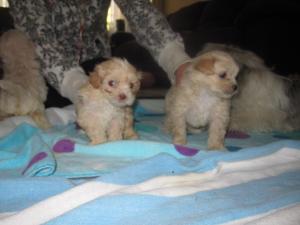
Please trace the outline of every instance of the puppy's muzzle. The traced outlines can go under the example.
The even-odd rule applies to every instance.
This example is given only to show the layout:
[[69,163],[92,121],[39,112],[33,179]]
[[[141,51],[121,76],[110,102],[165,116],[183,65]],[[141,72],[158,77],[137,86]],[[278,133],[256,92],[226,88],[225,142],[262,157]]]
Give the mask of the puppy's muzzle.
[[229,86],[226,86],[228,87],[224,90],[224,94],[228,97],[230,97],[236,94],[238,90],[238,85],[234,84],[233,84]]
[[122,93],[118,95],[119,100],[122,101],[123,101],[127,99],[127,95],[126,95],[123,93]]
[[235,84],[236,85],[232,85],[232,89],[234,93],[235,92],[238,90],[238,86]]
[[232,97],[234,95],[238,92],[238,85],[234,84],[233,84],[231,88],[232,90],[231,89],[231,93]]

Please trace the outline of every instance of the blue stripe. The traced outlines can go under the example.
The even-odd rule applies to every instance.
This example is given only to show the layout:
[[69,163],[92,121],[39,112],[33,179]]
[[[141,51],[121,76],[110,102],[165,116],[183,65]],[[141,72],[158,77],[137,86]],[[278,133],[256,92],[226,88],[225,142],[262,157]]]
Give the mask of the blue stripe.
[[195,194],[181,197],[167,197],[139,195],[107,196],[96,200],[72,211],[48,223],[49,225],[62,224],[74,224],[75,222],[84,224],[115,225],[122,225],[126,224],[135,225],[144,225],[177,224],[187,225],[208,224],[210,225],[223,223],[269,212],[276,209],[300,202],[300,171],[295,171],[264,179],[216,190],[199,192]]
[[30,177],[32,178],[2,178],[0,182],[0,212],[12,212],[21,210],[30,206],[39,201],[43,200],[67,190],[73,187],[73,186],[68,180],[61,178],[50,177],[44,178]]

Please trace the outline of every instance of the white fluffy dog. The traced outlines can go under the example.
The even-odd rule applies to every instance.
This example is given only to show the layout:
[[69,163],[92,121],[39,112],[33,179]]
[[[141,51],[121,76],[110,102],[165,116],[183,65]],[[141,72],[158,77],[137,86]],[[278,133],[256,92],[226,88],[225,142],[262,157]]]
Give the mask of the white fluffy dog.
[[224,139],[228,126],[230,114],[231,97],[236,93],[237,89],[236,77],[238,73],[239,67],[230,55],[221,51],[209,51],[195,58],[187,68],[183,77],[179,84],[173,85],[166,96],[166,114],[165,127],[173,135],[173,143],[182,145],[186,143],[186,132],[189,131],[195,132],[208,127],[208,149],[224,149]]
[[114,58],[96,65],[94,72],[90,74],[88,82],[79,90],[79,101],[76,105],[77,115],[77,121],[80,126],[86,133],[90,139],[92,144],[99,144],[104,142],[125,139],[134,139],[138,137],[133,128],[133,118],[131,106],[135,99],[137,91],[139,90],[141,77],[139,72],[130,64],[125,60]]
[[275,73],[265,65],[264,61],[254,53],[234,47],[221,44],[207,44],[202,52],[205,52],[213,50],[219,50],[224,51],[231,55],[238,63],[241,68],[238,78],[239,92],[232,99],[231,119],[229,128],[235,130],[262,132],[275,131],[288,131],[300,128],[299,119],[296,113],[295,104],[291,104],[291,99],[288,93],[291,85],[289,80]]
[[0,37],[0,57],[2,61],[3,78],[0,81],[0,119],[12,116],[29,115],[40,128],[48,128],[50,125],[45,115],[45,111],[44,102],[47,96],[47,88],[44,80],[40,73],[40,64],[39,64],[33,43],[29,40],[25,34],[20,31],[14,30],[9,30]]

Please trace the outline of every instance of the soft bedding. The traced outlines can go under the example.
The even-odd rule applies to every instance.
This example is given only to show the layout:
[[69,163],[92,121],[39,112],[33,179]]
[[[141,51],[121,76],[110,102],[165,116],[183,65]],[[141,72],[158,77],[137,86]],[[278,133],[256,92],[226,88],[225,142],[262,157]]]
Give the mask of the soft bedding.
[[277,132],[260,134],[229,131],[226,136],[227,151],[206,151],[207,132],[187,136],[190,143],[186,146],[172,145],[170,136],[163,131],[163,100],[139,100],[135,108],[135,127],[140,136],[140,140],[125,140],[93,146],[89,145],[87,137],[74,123],[75,114],[72,106],[63,109],[51,108],[47,110],[48,117],[54,126],[45,132],[37,128],[28,117],[14,117],[1,122],[0,129],[0,224],[83,224],[154,225],[179,224],[187,225],[198,224],[300,224],[300,131],[285,133]]

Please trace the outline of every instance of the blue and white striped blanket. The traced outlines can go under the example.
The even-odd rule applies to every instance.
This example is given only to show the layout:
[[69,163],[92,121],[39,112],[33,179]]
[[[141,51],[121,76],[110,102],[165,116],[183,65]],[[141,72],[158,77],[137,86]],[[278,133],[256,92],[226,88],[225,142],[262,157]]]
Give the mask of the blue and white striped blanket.
[[[226,144],[228,151],[206,151],[206,133],[189,136],[189,146],[175,146],[171,144],[170,137],[161,130],[162,116],[156,111],[149,114],[148,104],[140,103],[136,110],[136,127],[142,139],[136,141],[122,141],[93,146],[88,146],[86,137],[75,125],[70,118],[73,110],[58,110],[48,116],[62,124],[47,131],[41,131],[31,124],[13,121],[6,121],[0,129],[6,125],[6,130],[0,140],[0,224],[54,224],[157,225],[178,224],[182,225],[207,224],[300,224],[300,132],[287,133],[249,134],[233,131],[227,133]],[[7,128],[9,123],[15,125],[11,129]],[[68,117],[60,116],[68,113]]]

